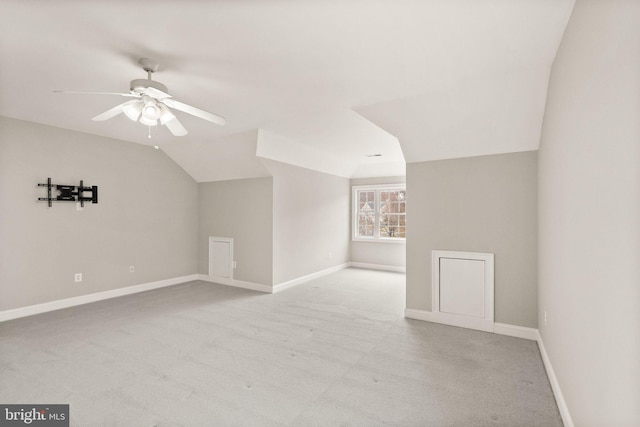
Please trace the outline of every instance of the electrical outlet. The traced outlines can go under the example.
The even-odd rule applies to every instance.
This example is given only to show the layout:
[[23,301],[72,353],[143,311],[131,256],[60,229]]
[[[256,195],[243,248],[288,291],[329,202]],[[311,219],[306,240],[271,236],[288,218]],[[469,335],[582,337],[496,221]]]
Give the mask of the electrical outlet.
[[82,273],[76,273],[74,276],[74,281],[77,282],[82,282]]
[[236,261],[233,261],[232,264],[232,268],[235,269],[236,269],[237,265]]
[[133,266],[129,266],[129,271],[130,273],[134,273],[135,271],[135,267]]
[[547,313],[548,312],[544,311],[544,324],[546,327],[547,323]]

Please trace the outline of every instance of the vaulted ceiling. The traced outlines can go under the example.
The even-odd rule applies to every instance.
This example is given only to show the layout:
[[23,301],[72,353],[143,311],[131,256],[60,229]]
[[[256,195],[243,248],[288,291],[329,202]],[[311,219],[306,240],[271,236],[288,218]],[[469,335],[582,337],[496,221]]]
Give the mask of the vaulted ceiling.
[[[270,174],[258,159],[267,158],[346,177],[403,175],[405,162],[533,150],[538,147],[550,69],[573,6],[573,0],[345,0],[145,1],[3,0],[0,19],[0,115],[147,145],[158,145],[199,182]],[[90,118],[124,101],[120,96],[57,94],[54,90],[127,92],[130,80],[147,77],[136,61],[145,56],[162,64],[153,78],[166,84],[175,99],[226,117],[227,125],[223,127],[177,112],[189,135],[174,138],[164,127],[153,129],[149,140],[147,128],[120,115],[106,122],[93,122]]]

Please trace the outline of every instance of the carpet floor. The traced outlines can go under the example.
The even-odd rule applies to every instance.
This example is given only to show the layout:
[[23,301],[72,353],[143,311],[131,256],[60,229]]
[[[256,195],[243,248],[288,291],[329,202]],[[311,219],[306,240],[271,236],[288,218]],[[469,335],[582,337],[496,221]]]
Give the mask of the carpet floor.
[[273,295],[198,281],[15,320],[0,324],[0,403],[46,404],[69,403],[71,426],[541,426],[561,426],[562,424],[536,342],[403,318],[405,275],[351,268],[343,270]]

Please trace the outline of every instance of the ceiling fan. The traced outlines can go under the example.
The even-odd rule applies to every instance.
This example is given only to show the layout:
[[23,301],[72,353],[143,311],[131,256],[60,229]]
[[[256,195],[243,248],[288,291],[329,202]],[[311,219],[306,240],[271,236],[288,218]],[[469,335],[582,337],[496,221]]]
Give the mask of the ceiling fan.
[[173,113],[170,108],[189,114],[222,126],[226,124],[226,120],[220,116],[174,100],[168,92],[168,88],[160,82],[152,80],[151,75],[158,70],[159,63],[147,58],[141,58],[138,62],[147,73],[147,79],[135,79],[130,82],[130,93],[92,92],[53,91],[59,93],[108,95],[117,95],[134,98],[116,106],[92,118],[95,121],[104,121],[123,113],[130,119],[151,127],[159,124],[166,126],[174,136],[185,136],[188,132]]

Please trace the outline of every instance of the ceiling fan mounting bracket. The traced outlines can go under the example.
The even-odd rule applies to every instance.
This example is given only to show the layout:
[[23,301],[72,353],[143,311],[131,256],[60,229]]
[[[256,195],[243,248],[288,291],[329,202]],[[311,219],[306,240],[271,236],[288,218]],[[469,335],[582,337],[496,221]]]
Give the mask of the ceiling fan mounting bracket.
[[141,58],[137,61],[143,68],[146,72],[151,73],[157,72],[159,67],[159,63],[151,59],[147,58]]

